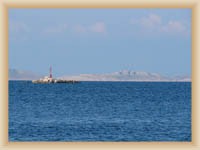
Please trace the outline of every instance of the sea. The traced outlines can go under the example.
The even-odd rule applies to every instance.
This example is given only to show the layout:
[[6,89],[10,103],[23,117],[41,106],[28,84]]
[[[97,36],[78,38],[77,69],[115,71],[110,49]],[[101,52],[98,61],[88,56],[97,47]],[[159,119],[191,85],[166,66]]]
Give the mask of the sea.
[[9,81],[9,131],[9,141],[77,141],[81,142],[96,141],[111,141],[115,142],[120,141],[138,142],[147,141],[182,141],[191,142],[191,82],[82,82],[74,84],[65,83],[55,84],[35,84],[30,81]]

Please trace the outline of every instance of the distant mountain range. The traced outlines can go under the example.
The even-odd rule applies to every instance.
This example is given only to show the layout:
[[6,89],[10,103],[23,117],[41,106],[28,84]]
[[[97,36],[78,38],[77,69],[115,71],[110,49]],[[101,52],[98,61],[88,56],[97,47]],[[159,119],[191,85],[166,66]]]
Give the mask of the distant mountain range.
[[33,80],[41,78],[43,76],[34,73],[30,71],[23,71],[15,69],[9,69],[9,80]]
[[[170,77],[161,75],[156,73],[152,73],[140,71],[136,71],[124,70],[122,71],[117,72],[102,74],[83,74],[72,76],[67,76],[57,77],[60,79],[72,80],[87,81],[183,81],[183,82],[187,81],[191,81],[191,78],[188,76],[178,76]],[[9,80],[33,80],[38,79],[42,77],[41,75],[38,75],[29,71],[21,71],[14,69],[9,69]]]
[[60,78],[64,79],[68,79],[84,81],[191,81],[191,78],[188,76],[180,76],[170,77],[159,75],[161,74],[145,72],[141,71],[136,71],[124,70],[122,71],[105,74],[82,74],[75,76],[64,76]]

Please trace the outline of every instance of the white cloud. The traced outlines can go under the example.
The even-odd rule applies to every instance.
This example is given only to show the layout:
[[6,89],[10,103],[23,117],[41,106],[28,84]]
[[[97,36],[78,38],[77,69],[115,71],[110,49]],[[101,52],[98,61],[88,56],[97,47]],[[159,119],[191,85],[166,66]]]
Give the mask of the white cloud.
[[90,25],[90,29],[89,27],[90,31],[100,33],[106,33],[106,29],[105,24],[104,22],[97,22],[91,26]]
[[85,26],[81,25],[75,25],[73,28],[73,30],[77,33],[106,33],[106,27],[104,22],[98,22],[94,23],[90,25]]
[[60,24],[58,25],[49,27],[44,30],[44,33],[49,34],[53,34],[62,33],[66,31],[68,26],[66,25],[68,24]]
[[184,25],[179,21],[169,21],[168,23],[160,28],[162,32],[173,33],[186,33],[187,31],[187,29],[185,25]]
[[106,33],[106,29],[105,24],[104,22],[96,22],[96,23],[88,25],[83,26],[83,25],[80,24],[68,26],[67,24],[60,24],[56,26],[52,26],[48,27],[44,30],[43,29],[43,33],[48,34],[53,34],[51,35],[63,33],[68,30],[69,31],[75,32],[76,33],[80,33],[78,34],[83,33]]
[[160,25],[161,23],[161,17],[157,15],[153,14],[151,14],[147,17],[141,18],[140,22],[143,27],[150,28],[154,28]]
[[139,19],[132,19],[131,22],[132,25],[139,26],[142,33],[146,32],[147,30],[148,32],[150,31],[154,33],[162,33],[169,34],[167,33],[179,34],[183,34],[188,33],[189,30],[188,29],[186,25],[182,22],[178,20],[171,20],[166,23],[163,22],[161,16],[160,16],[156,14],[150,14],[147,16],[143,17]]
[[25,23],[21,21],[10,21],[9,24],[9,32],[10,34],[9,39],[16,41],[23,41],[27,40],[30,35],[31,28]]
[[26,24],[22,22],[12,21],[9,23],[9,27],[11,28],[9,28],[11,32],[16,33],[20,33],[29,32],[30,30],[30,29],[27,24]]
[[75,25],[74,27],[74,31],[78,33],[85,33],[87,30],[84,26],[80,25]]

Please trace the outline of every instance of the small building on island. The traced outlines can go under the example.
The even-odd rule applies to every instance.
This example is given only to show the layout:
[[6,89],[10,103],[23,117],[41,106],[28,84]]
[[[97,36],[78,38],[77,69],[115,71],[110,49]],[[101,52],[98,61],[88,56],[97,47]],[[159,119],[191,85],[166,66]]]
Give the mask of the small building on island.
[[71,80],[66,80],[58,79],[54,79],[52,75],[52,67],[50,66],[49,72],[49,76],[45,76],[45,77],[38,80],[32,80],[32,83],[78,83],[81,81]]

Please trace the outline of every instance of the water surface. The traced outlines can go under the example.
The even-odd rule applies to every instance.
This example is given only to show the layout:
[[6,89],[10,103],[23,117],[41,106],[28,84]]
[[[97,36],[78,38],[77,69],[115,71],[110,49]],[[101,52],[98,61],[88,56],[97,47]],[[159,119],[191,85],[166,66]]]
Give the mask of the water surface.
[[78,84],[34,84],[29,81],[9,81],[9,141],[191,141],[191,82],[82,82]]

